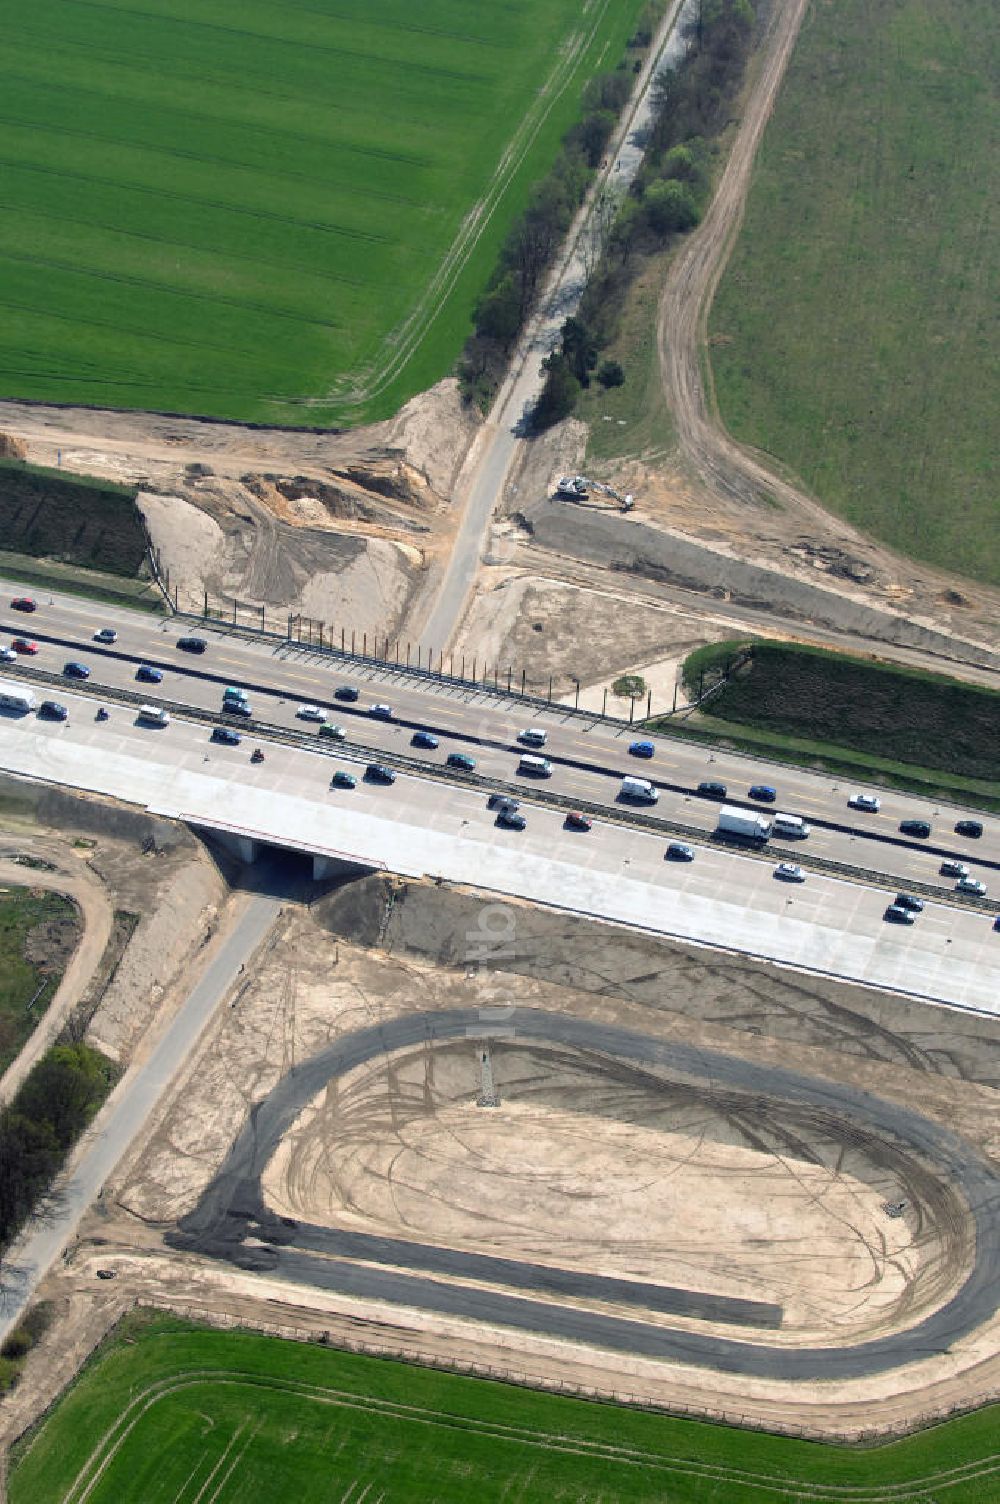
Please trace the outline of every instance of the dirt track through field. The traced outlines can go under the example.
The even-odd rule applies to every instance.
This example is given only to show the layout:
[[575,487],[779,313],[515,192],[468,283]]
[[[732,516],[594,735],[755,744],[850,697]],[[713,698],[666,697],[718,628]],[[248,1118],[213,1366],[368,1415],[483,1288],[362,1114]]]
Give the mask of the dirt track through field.
[[828,526],[829,514],[803,492],[779,478],[729,436],[705,391],[700,355],[705,338],[708,313],[741,225],[754,162],[806,10],[807,0],[775,0],[759,51],[759,73],[754,80],[732,151],[707,215],[674,260],[661,296],[658,318],[658,340],[661,372],[666,400],[673,416],[682,455],[710,492],[726,501],[759,506],[762,494],[774,497],[782,506]]

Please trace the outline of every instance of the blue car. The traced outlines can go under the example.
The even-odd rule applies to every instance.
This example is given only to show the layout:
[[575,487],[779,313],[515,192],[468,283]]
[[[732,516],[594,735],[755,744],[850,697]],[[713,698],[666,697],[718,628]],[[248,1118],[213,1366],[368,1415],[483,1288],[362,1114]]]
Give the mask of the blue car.
[[158,683],[162,682],[163,676],[162,671],[152,666],[143,664],[139,666],[135,676],[137,681],[152,683]]
[[467,771],[474,771],[476,767],[476,763],[475,759],[467,754],[459,752],[451,752],[447,758],[447,764],[452,767]]
[[629,751],[631,755],[643,758],[653,758],[655,749],[654,745],[651,741],[645,740],[639,740],[630,744]]
[[415,747],[432,750],[438,748],[439,744],[438,737],[427,731],[417,731],[412,738],[411,744]]
[[91,673],[90,668],[85,665],[75,661],[70,661],[65,664],[63,674],[68,677],[83,680],[89,678]]
[[776,788],[766,785],[752,785],[748,791],[748,797],[757,801],[766,802],[774,802],[776,799]]

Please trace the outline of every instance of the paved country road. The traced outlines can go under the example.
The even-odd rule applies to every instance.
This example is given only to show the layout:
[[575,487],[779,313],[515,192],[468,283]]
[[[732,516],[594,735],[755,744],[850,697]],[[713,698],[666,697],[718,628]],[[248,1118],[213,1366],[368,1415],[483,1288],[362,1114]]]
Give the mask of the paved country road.
[[127,1072],[83,1141],[67,1178],[57,1185],[51,1209],[33,1221],[5,1259],[0,1277],[0,1342],[17,1323],[41,1279],[72,1238],[86,1210],[98,1196],[105,1181],[142,1128],[198,1040],[206,1024],[272,926],[282,905],[280,898],[258,893],[245,903],[188,996],[145,1060]]
[[[1000,1177],[962,1137],[909,1109],[854,1088],[589,1021],[533,1009],[504,1009],[501,1024],[470,1008],[408,1015],[350,1034],[289,1072],[254,1110],[197,1207],[168,1238],[172,1244],[312,1286],[615,1349],[732,1372],[792,1381],[849,1379],[887,1371],[942,1352],[993,1316],[1000,1301]],[[331,1253],[353,1252],[364,1264],[322,1256],[324,1228],[306,1227],[300,1242],[298,1223],[266,1212],[259,1180],[267,1164],[299,1114],[329,1081],[382,1054],[451,1039],[490,1037],[491,1028],[505,1037],[572,1047],[663,1071],[666,1076],[711,1083],[712,1089],[787,1104],[814,1125],[847,1125],[876,1142],[887,1164],[912,1159],[933,1167],[953,1217],[966,1205],[974,1225],[974,1266],[957,1291],[937,1310],[905,1330],[852,1346],[795,1348],[768,1344],[764,1332],[752,1343],[642,1322],[405,1272],[399,1268],[436,1269],[456,1281],[486,1279],[547,1295],[563,1274],[562,1294],[569,1293],[570,1273],[530,1264],[484,1270],[483,1256],[443,1250],[436,1266],[424,1246],[395,1240],[357,1235],[347,1244],[332,1232],[327,1247]],[[606,1280],[572,1272],[572,1293],[607,1300]],[[697,1306],[705,1297],[692,1292],[688,1316],[726,1320]],[[683,1310],[682,1292],[670,1290],[673,1310]],[[392,1261],[394,1268],[377,1267],[380,1256]]]
[[478,435],[459,481],[459,494],[464,509],[455,542],[436,596],[424,621],[411,623],[411,634],[435,651],[445,650],[461,620],[506,477],[519,445],[524,442],[521,426],[525,414],[534,406],[545,379],[540,364],[556,344],[562,324],[575,310],[586,283],[585,227],[602,192],[623,196],[642,163],[645,134],[652,120],[651,86],[660,68],[683,53],[683,43],[677,23],[683,0],[672,0],[657,32],[631,100],[608,149],[608,167],[600,173],[568,234],[565,255],[549,278],[539,305],[512,357],[509,372],[486,423]]

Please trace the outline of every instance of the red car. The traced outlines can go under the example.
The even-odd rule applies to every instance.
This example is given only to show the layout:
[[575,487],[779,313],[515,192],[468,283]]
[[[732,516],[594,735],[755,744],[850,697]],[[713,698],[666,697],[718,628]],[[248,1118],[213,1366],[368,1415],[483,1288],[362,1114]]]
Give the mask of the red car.
[[38,644],[23,638],[17,638],[12,641],[12,646],[15,652],[23,654],[35,655],[38,651]]
[[36,609],[36,603],[31,597],[20,597],[12,599],[11,608],[26,612],[34,612]]
[[581,812],[573,811],[566,815],[565,825],[569,828],[584,831],[589,831],[592,827],[592,820]]

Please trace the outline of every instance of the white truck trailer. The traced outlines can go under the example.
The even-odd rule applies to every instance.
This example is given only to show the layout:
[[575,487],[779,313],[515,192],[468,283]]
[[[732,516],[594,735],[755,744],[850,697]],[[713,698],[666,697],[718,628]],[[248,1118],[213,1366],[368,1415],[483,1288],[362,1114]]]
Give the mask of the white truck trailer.
[[0,708],[23,714],[29,713],[37,708],[37,697],[31,689],[11,681],[0,681]]
[[772,831],[772,820],[760,812],[724,805],[719,809],[717,831],[720,834],[761,843],[766,842]]

